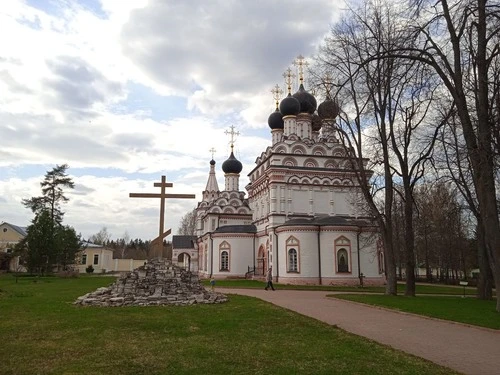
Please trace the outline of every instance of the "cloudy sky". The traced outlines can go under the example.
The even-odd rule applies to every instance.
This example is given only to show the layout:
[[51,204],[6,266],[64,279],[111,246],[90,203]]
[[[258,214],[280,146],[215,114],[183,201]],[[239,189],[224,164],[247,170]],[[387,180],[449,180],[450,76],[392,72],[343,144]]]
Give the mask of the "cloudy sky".
[[159,203],[157,199],[133,199],[128,197],[129,192],[157,192],[153,185],[164,174],[174,185],[168,193],[195,193],[197,200],[168,200],[166,206],[166,227],[176,233],[180,218],[195,206],[206,184],[211,156],[209,150],[214,146],[219,187],[224,188],[224,178],[220,166],[229,155],[229,137],[223,133],[232,125],[241,133],[236,139],[235,154],[244,166],[240,180],[241,191],[248,182],[247,173],[253,168],[255,159],[271,142],[267,117],[275,109],[270,89],[277,83],[283,86],[282,74],[299,54],[311,58],[339,13],[342,0],[233,1],[229,0],[11,0],[2,2],[0,15],[0,220],[22,226],[28,226],[34,215],[21,204],[21,199],[40,195],[40,183],[45,173],[57,164],[69,164],[68,172],[75,182],[75,189],[67,194],[71,201],[63,207],[66,222],[87,238],[105,226],[115,239],[127,231],[131,238],[153,239],[158,233]]

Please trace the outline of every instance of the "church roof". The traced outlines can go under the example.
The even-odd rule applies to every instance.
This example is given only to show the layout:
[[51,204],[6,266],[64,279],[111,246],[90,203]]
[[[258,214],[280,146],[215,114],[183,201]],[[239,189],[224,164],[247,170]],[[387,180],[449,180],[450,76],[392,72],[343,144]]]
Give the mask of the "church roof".
[[373,221],[369,218],[356,218],[341,216],[320,216],[312,218],[301,218],[291,219],[285,222],[282,226],[306,225],[325,226],[331,225],[340,226],[356,226],[363,227],[374,226]]
[[215,161],[212,159],[210,162],[210,167],[209,178],[208,178],[205,190],[207,192],[217,192],[220,190],[219,189],[215,173]]
[[214,233],[256,233],[256,226],[254,225],[225,225],[227,226],[222,226],[216,229]]
[[172,246],[175,250],[177,248],[190,249],[194,248],[194,244],[193,244],[197,237],[193,235],[174,235],[172,238]]

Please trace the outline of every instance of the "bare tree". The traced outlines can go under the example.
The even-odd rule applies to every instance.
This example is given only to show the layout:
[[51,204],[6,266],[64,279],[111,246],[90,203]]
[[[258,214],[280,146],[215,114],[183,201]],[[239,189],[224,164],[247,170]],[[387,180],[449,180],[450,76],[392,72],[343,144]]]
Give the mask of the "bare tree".
[[[435,126],[433,105],[436,84],[428,67],[418,61],[390,59],[372,59],[387,50],[412,45],[414,37],[401,22],[401,10],[391,2],[379,1],[375,3],[367,1],[362,7],[349,10],[345,18],[333,28],[331,37],[327,41],[320,57],[320,65],[333,74],[339,83],[337,97],[344,101],[344,109],[340,123],[343,127],[345,138],[357,155],[356,165],[363,165],[363,154],[368,155],[375,164],[373,168],[381,172],[380,177],[369,181],[363,169],[360,170],[359,179],[367,200],[371,202],[372,212],[377,219],[382,233],[386,253],[388,284],[387,294],[395,293],[395,261],[398,254],[395,245],[393,215],[394,194],[398,194],[404,206],[404,214],[401,228],[405,238],[400,243],[405,252],[404,257],[406,272],[406,294],[415,296],[415,265],[413,215],[414,205],[413,192],[417,183],[424,175],[426,163],[431,159],[437,134],[444,121]],[[376,197],[373,192],[385,194],[382,199]],[[375,203],[380,200],[385,203],[382,207]],[[377,188],[370,191],[369,185]]]
[[436,164],[441,174],[453,181],[470,211],[476,219],[476,240],[478,265],[480,270],[477,287],[477,294],[480,299],[491,299],[493,295],[492,290],[493,287],[492,282],[493,278],[486,251],[484,230],[474,187],[473,179],[471,171],[471,164],[460,125],[455,112],[449,119],[447,125],[443,129],[440,139],[442,153],[437,155],[436,160]]
[[[399,78],[398,68],[391,59],[375,60],[366,64],[367,59],[394,44],[403,42],[404,34],[397,32],[392,23],[392,8],[382,8],[365,4],[365,8],[353,9],[337,24],[332,29],[331,36],[327,39],[317,62],[338,81],[337,97],[343,109],[338,122],[341,139],[349,149],[361,190],[379,227],[384,246],[385,271],[387,279],[386,294],[397,295],[395,252],[393,238],[392,214],[393,210],[393,178],[395,171],[391,164],[391,139],[393,135],[391,129],[394,118],[392,111],[394,88]],[[371,169],[380,171],[380,175],[373,175]],[[368,165],[367,153],[372,164]]]
[[[498,39],[500,31],[500,4],[486,0],[412,0],[415,11],[412,18],[414,32],[419,43],[418,47],[401,47],[383,51],[376,57],[393,59],[398,58],[416,60],[423,62],[433,69],[439,76],[444,86],[453,99],[462,130],[472,169],[472,178],[481,218],[480,223],[484,233],[486,253],[492,270],[497,291],[500,287],[500,228],[499,211],[496,193],[496,182],[494,137],[492,129],[496,129],[494,113],[495,93],[499,91],[496,66],[498,62],[500,50]],[[500,312],[500,297],[497,297],[496,310]]]
[[187,213],[181,218],[181,222],[179,224],[178,234],[183,235],[193,235],[195,234],[196,226],[196,209],[193,209]]
[[130,240],[130,237],[127,231],[125,231],[123,235],[119,245],[120,247],[120,254],[122,259],[126,258],[125,257],[125,253],[127,248],[127,246]]
[[101,245],[105,245],[109,240],[111,238],[111,234],[108,232],[107,227],[103,226],[99,232],[89,237],[89,241],[95,244]]

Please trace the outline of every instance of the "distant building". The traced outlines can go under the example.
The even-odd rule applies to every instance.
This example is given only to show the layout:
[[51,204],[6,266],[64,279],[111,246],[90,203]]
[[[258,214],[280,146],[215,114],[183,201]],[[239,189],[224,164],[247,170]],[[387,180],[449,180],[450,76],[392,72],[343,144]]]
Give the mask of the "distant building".
[[[27,236],[26,228],[5,222],[0,223],[0,252],[7,253],[11,253],[13,250],[15,245]],[[15,256],[9,260],[8,264],[0,264],[0,270],[9,271],[25,271],[24,267],[20,267],[19,262],[19,256]]]
[[76,269],[81,273],[85,273],[87,268],[92,264],[95,273],[124,272],[131,271],[143,265],[145,261],[143,260],[127,259],[121,259],[113,258],[113,250],[102,245],[95,244],[88,242],[84,242],[82,245],[82,251],[79,252],[76,258],[76,263],[74,267]]
[[177,262],[177,265],[183,268],[192,272],[198,272],[198,251],[196,245],[197,240],[197,236],[183,235],[174,235],[172,239],[172,259],[174,263]]

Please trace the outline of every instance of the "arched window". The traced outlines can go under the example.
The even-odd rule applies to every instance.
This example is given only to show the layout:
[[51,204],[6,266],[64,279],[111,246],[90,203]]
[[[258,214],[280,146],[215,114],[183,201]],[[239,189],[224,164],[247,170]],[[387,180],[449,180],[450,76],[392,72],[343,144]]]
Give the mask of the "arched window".
[[349,268],[347,250],[343,248],[337,251],[337,272],[349,272]]
[[204,271],[207,271],[208,267],[208,250],[209,249],[205,248],[204,253]]
[[300,254],[300,244],[296,237],[291,236],[286,240],[287,260],[287,272],[296,273],[300,273],[300,264],[299,260]]
[[288,250],[288,272],[298,272],[298,259],[297,250],[293,248],[292,248]]
[[221,252],[221,266],[220,271],[229,271],[229,252],[225,250]]
[[335,240],[335,258],[336,266],[335,268],[337,273],[348,273],[352,272],[350,263],[351,261],[351,243],[349,239],[344,236],[341,236]]
[[383,252],[379,252],[378,256],[379,270],[379,274],[383,274],[385,271],[385,265],[384,254]]
[[224,241],[219,247],[219,257],[220,261],[219,268],[220,271],[226,271],[226,272],[230,270],[229,265],[230,250],[230,246],[228,242]]

